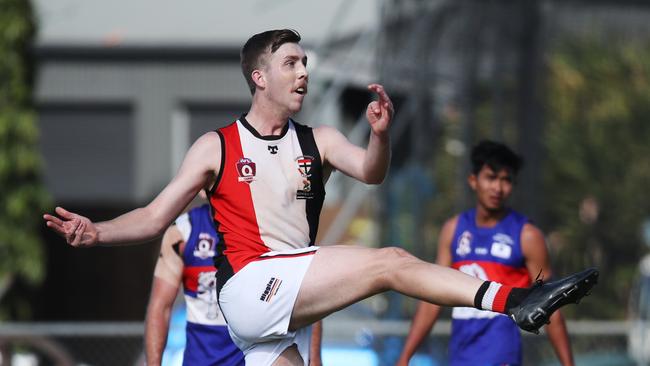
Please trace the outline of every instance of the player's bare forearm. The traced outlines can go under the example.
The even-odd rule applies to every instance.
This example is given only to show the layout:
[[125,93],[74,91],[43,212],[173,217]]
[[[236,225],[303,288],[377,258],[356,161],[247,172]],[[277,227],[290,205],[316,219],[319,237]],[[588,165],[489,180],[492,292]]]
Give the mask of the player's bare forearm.
[[547,332],[551,343],[560,362],[564,366],[573,366],[574,362],[569,338],[564,319],[560,311],[556,311],[550,318],[551,323],[547,327]]
[[378,100],[370,102],[367,108],[366,115],[371,130],[370,137],[364,160],[363,169],[364,182],[372,184],[378,184],[382,182],[386,175],[390,161],[390,144],[389,131],[394,112],[391,100],[384,88],[378,84],[369,84],[368,89],[377,94]]
[[153,300],[147,310],[147,315],[145,327],[145,350],[146,366],[157,366],[161,365],[163,352],[166,344],[169,326],[169,319],[171,307],[158,304],[155,304]]
[[163,278],[174,278],[169,276],[159,276],[159,273],[163,275],[170,270],[161,256],[156,266],[156,275],[154,275],[149,304],[148,303],[145,325],[145,353],[147,365],[160,365],[168,334],[170,317],[174,301],[176,297],[180,283],[180,277],[176,277],[170,283]]
[[378,135],[377,133],[371,132],[366,154],[365,153],[363,172],[364,170],[365,183],[372,184],[380,184],[386,176],[390,162],[391,153],[389,133],[386,131]]
[[97,223],[98,240],[97,244],[103,246],[110,246],[128,244],[133,244],[149,240],[162,235],[163,231],[170,224],[163,218],[158,216],[148,205],[147,207],[139,208],[117,217],[111,220]]

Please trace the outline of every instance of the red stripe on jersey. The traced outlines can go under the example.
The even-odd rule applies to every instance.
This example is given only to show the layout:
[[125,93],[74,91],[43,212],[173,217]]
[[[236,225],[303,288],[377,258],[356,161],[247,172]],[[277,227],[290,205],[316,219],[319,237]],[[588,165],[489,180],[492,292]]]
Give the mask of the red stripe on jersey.
[[225,247],[224,252],[234,272],[237,272],[253,259],[264,253],[269,251],[261,237],[254,207],[249,183],[239,180],[237,165],[240,159],[246,158],[243,153],[237,124],[236,122],[220,130],[224,138],[225,148],[225,158],[223,163],[220,182],[217,188],[210,197],[210,202],[213,208],[214,218],[218,225],[218,230],[223,236]]
[[528,271],[525,267],[518,268],[490,261],[477,261],[470,260],[466,261],[460,261],[452,264],[452,268],[459,269],[464,266],[478,265],[485,273],[488,278],[483,278],[475,273],[468,273],[476,276],[483,280],[494,281],[512,287],[528,287],[531,283],[531,278]]
[[196,292],[198,288],[198,282],[199,274],[205,272],[212,272],[216,271],[215,266],[205,266],[189,267],[185,266],[183,272],[183,276],[182,274],[183,280],[184,288],[191,291]]

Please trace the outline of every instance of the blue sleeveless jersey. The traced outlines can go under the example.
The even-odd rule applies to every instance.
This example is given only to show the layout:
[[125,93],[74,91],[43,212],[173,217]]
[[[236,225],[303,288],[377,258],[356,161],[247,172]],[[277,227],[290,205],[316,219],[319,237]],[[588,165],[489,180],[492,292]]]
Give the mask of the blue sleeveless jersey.
[[244,365],[244,356],[231,340],[225,321],[218,307],[216,293],[216,270],[213,264],[216,245],[219,240],[212,221],[209,205],[206,204],[191,210],[177,219],[176,224],[186,243],[182,256],[184,264],[183,275],[183,287],[187,309],[186,344],[183,361],[183,365],[212,365],[235,366]]
[[[510,286],[528,287],[531,281],[521,249],[520,240],[522,228],[529,221],[526,217],[512,210],[496,225],[490,228],[476,227],[476,210],[472,209],[462,213],[459,217],[451,246],[452,260],[452,267],[481,279],[499,282]],[[450,365],[459,366],[516,365],[522,363],[522,356],[520,332],[515,323],[507,316],[493,312],[461,307],[452,309],[452,334],[449,347]]]

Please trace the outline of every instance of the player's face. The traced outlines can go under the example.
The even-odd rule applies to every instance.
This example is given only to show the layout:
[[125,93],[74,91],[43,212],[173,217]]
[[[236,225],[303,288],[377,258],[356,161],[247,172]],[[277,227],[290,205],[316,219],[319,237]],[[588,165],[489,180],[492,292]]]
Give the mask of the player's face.
[[469,179],[470,185],[476,194],[479,205],[488,211],[498,211],[504,208],[506,202],[513,190],[513,176],[508,170],[502,169],[497,172],[485,164],[477,175],[471,175]]
[[266,80],[266,92],[270,100],[279,108],[285,109],[290,115],[300,111],[304,98],[307,93],[308,74],[306,69],[307,61],[307,57],[302,47],[295,43],[285,43],[278,48],[275,53],[271,54],[269,58],[264,72]]

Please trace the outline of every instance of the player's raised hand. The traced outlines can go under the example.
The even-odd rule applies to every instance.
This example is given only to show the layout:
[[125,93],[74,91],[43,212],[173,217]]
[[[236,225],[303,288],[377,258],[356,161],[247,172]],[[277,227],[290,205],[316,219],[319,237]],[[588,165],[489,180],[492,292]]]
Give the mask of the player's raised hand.
[[47,226],[65,239],[67,243],[74,247],[88,247],[97,244],[98,240],[98,233],[94,224],[87,218],[77,214],[68,211],[58,206],[55,211],[58,216],[48,214],[44,214],[43,217]]
[[378,95],[379,99],[370,103],[367,108],[366,115],[372,130],[375,134],[383,134],[387,132],[394,112],[392,103],[383,86],[379,84],[368,84],[368,89],[374,92]]

